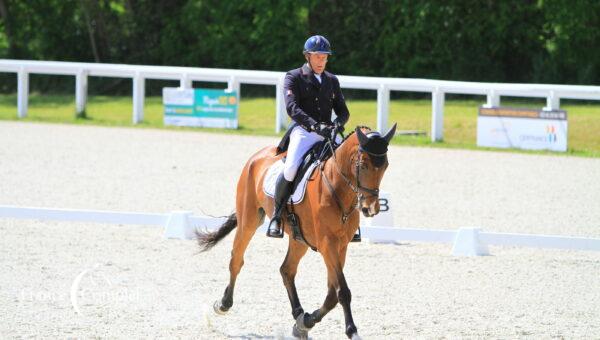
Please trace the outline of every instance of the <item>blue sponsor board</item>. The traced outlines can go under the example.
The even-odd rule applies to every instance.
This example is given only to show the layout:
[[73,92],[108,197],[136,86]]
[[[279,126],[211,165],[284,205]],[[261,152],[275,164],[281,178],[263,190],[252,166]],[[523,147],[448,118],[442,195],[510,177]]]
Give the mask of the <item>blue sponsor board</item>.
[[165,125],[204,127],[223,128],[229,128],[236,129],[238,126],[238,99],[236,91],[231,91],[212,89],[194,89],[172,88],[163,88],[164,120]]

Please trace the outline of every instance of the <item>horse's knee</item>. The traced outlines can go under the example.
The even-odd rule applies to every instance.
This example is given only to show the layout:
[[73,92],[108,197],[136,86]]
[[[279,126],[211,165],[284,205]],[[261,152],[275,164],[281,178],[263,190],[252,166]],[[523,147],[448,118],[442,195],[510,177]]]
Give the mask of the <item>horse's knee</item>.
[[342,287],[338,290],[337,295],[338,299],[341,304],[348,304],[350,303],[352,298],[350,289],[347,287]]
[[280,268],[280,273],[282,277],[284,284],[286,284],[286,285],[292,282],[295,276],[295,273],[291,271],[289,267],[285,265],[285,262]]
[[333,294],[328,294],[328,295],[325,300],[324,305],[325,308],[329,310],[333,309],[337,304],[338,302],[338,297],[335,293],[335,290]]

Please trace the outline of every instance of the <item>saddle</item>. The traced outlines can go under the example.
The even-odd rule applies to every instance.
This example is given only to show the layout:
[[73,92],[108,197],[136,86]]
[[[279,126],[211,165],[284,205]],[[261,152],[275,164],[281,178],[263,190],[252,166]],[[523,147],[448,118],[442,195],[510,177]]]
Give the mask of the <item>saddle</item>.
[[[292,186],[292,192],[294,192],[304,176],[309,169],[314,169],[313,165],[318,161],[323,162],[328,158],[326,155],[327,153],[325,148],[329,149],[329,146],[323,141],[316,143],[304,156],[301,164],[294,179]],[[287,157],[284,157],[283,159],[284,163]]]
[[[326,152],[325,148],[329,149],[325,142],[319,142],[312,147],[303,157],[303,161],[299,167],[291,186],[291,194],[288,200],[288,204],[298,204],[303,200],[305,191],[309,181],[311,180],[312,175],[318,164],[326,159],[327,152]],[[283,170],[286,157],[283,158],[283,159],[275,163],[268,169],[263,186],[263,190],[267,196],[274,197],[276,179]]]

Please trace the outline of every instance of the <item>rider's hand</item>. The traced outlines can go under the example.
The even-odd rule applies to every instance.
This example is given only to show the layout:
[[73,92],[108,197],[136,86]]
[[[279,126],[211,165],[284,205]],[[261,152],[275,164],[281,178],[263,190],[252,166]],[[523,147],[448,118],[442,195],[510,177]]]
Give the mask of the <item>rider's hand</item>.
[[339,133],[343,133],[345,129],[344,128],[343,124],[336,118],[334,121],[334,125],[336,129]]
[[332,133],[333,129],[332,127],[326,124],[322,123],[317,123],[311,127],[311,130],[316,133],[325,138],[331,138]]

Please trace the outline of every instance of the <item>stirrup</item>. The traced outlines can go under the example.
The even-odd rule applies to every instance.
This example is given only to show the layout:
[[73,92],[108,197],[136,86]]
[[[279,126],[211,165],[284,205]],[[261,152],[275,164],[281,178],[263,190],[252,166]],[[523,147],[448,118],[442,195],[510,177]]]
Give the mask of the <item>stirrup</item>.
[[[274,217],[270,222],[268,226],[266,234],[268,237],[279,238],[283,238],[284,234],[283,229],[281,226],[281,217],[277,218]],[[275,228],[271,228],[271,227],[274,222],[275,224]]]

